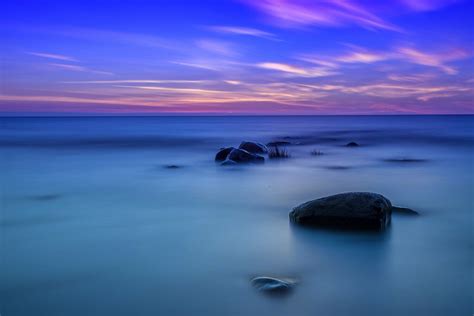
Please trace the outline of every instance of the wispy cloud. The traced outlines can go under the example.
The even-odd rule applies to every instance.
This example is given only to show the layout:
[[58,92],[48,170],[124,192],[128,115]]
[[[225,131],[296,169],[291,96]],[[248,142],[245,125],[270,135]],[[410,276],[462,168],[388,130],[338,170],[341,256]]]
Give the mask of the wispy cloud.
[[258,10],[264,14],[272,24],[282,27],[298,27],[315,26],[338,27],[351,25],[355,25],[372,30],[386,30],[400,32],[404,32],[401,28],[389,22],[386,17],[411,12],[435,10],[455,3],[460,1],[454,0],[394,0],[378,1],[375,5],[368,1],[346,0],[319,1],[297,0],[262,0],[258,1],[250,0],[240,0],[244,3]]
[[214,64],[206,62],[199,62],[177,61],[173,61],[169,62],[171,63],[187,67],[190,67],[195,68],[209,70],[216,71],[220,70]]
[[340,56],[336,58],[335,57],[335,61],[345,63],[373,63],[378,62],[384,60],[385,60],[389,57],[385,54],[376,52],[358,51],[354,51],[350,53],[349,54]]
[[239,55],[239,53],[231,42],[217,40],[211,39],[201,39],[196,41],[195,42],[196,46],[201,49],[211,53],[228,57],[231,57]]
[[96,74],[105,75],[113,75],[113,73],[109,72],[96,70],[81,66],[77,65],[64,64],[58,63],[49,63],[48,65],[52,66],[53,67],[76,72],[84,72]]
[[257,37],[272,40],[278,40],[274,34],[264,31],[258,29],[245,27],[235,26],[210,26],[209,29],[215,32],[222,33],[230,34],[243,35]]
[[183,84],[196,83],[202,83],[209,82],[206,80],[160,80],[140,79],[130,79],[126,80],[100,80],[78,81],[66,81],[63,83],[76,84],[119,84],[123,83],[142,84],[156,84],[179,83]]
[[389,74],[387,78],[392,81],[401,82],[406,82],[417,83],[426,82],[435,78],[437,77],[434,74],[430,73],[424,73],[420,74]]
[[394,31],[401,31],[401,29],[394,25],[371,13],[369,9],[358,4],[354,1],[346,0],[322,1],[286,0],[262,0],[258,1],[246,0],[242,1],[266,14],[270,18],[272,23],[282,27],[296,27],[316,25],[325,26],[329,26],[358,25],[368,29],[382,29]]
[[298,76],[305,77],[317,77],[328,76],[334,74],[334,72],[322,67],[312,67],[304,68],[282,63],[268,62],[263,62],[256,65],[257,67],[265,69],[278,71]]
[[401,3],[405,5],[407,7],[415,11],[430,11],[438,9],[461,1],[457,0],[401,0]]
[[[30,55],[53,60],[58,62],[51,62],[47,63],[47,65],[54,68],[61,69],[69,71],[78,72],[90,73],[102,75],[114,75],[110,72],[97,70],[86,67],[79,64],[79,60],[73,57],[68,56],[64,55],[50,53],[36,52],[25,52]],[[75,64],[68,64],[65,62],[71,62]]]
[[440,69],[448,74],[456,74],[458,71],[451,66],[449,66],[445,63],[452,61],[463,59],[469,56],[465,51],[457,49],[444,53],[440,53],[436,54],[423,52],[412,48],[406,47],[398,48],[397,53],[393,56],[404,59],[416,64],[434,67]]
[[329,56],[320,56],[308,54],[297,56],[298,59],[306,62],[323,66],[330,68],[338,68],[345,64],[370,64],[385,61],[397,61],[437,68],[447,74],[452,75],[458,73],[457,69],[447,63],[468,58],[471,56],[465,50],[459,49],[452,49],[446,52],[424,52],[414,48],[405,46],[396,48],[386,51],[372,51],[355,46],[351,46],[351,50],[341,55]]
[[149,34],[111,30],[96,28],[77,27],[61,25],[52,26],[17,27],[17,30],[29,33],[37,33],[79,39],[89,41],[104,43],[115,43],[154,48],[161,48],[175,50],[185,50],[186,47],[177,42]]
[[376,83],[374,84],[347,86],[341,85],[333,87],[333,90],[348,94],[356,94],[374,97],[385,98],[389,99],[393,98],[397,99],[402,98],[415,98],[421,101],[426,101],[430,99],[455,95],[462,93],[473,93],[473,88],[457,85],[414,85],[411,83],[400,84],[386,83]]
[[39,57],[50,59],[60,60],[61,61],[77,62],[79,61],[75,58],[68,56],[57,54],[50,53],[34,52],[26,52],[27,54]]
[[301,75],[305,75],[306,73],[305,69],[286,64],[280,63],[264,62],[266,63],[261,63],[257,64],[258,67],[266,69],[275,70],[289,73]]
[[[343,112],[352,111],[350,104],[354,102],[363,102],[365,110],[374,107],[383,112],[388,111],[398,112],[417,111],[412,108],[403,106],[408,102],[428,102],[434,99],[453,97],[468,97],[473,95],[473,88],[468,85],[450,85],[403,82],[398,83],[382,82],[356,85],[338,83],[328,84],[306,84],[294,82],[249,82],[229,80],[168,80],[125,79],[121,80],[110,80],[82,81],[88,84],[85,90],[80,89],[59,95],[0,95],[0,101],[35,102],[46,102],[76,104],[80,103],[89,104],[140,106],[155,108],[160,111],[165,111],[175,109],[175,105],[180,105],[183,111],[192,111],[205,105],[232,104],[236,106],[245,102],[255,104],[259,102],[281,104],[297,108],[309,106],[312,110],[331,112],[336,108]],[[333,100],[341,98],[347,99],[343,104],[339,104]],[[392,104],[381,107],[381,105],[381,104]],[[228,89],[228,85],[232,85],[232,89]]]

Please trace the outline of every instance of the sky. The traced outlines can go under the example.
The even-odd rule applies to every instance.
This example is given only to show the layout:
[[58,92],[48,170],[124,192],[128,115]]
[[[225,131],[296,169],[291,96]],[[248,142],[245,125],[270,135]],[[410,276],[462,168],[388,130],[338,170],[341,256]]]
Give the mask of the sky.
[[223,114],[323,115],[441,114],[474,114],[474,0],[386,0],[382,1],[356,0],[311,1],[307,0],[222,0],[206,1],[76,0],[62,1],[17,0],[1,2],[0,17],[1,64],[0,71],[0,115],[155,114],[186,114],[190,115]]

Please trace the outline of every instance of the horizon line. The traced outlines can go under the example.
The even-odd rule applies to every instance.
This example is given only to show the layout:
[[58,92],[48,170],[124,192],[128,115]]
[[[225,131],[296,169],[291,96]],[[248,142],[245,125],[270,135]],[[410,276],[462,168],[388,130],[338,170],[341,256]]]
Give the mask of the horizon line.
[[181,113],[154,113],[150,114],[136,113],[128,113],[124,114],[116,113],[106,113],[102,114],[98,113],[55,113],[47,112],[39,114],[33,114],[29,113],[21,114],[17,113],[13,114],[5,113],[0,112],[0,118],[63,118],[100,117],[326,117],[335,117],[362,116],[360,117],[375,116],[373,117],[382,116],[474,116],[474,113],[398,113],[376,114],[265,114],[251,113],[247,114],[203,113],[202,114],[196,113],[189,113],[185,114]]

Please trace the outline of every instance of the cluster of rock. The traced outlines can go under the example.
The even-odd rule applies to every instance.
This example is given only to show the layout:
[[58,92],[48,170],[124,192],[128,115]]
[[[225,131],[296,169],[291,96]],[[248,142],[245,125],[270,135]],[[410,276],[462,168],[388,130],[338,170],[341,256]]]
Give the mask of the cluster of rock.
[[[330,227],[357,229],[371,229],[382,230],[390,226],[392,212],[408,215],[415,215],[419,213],[407,208],[401,208],[393,206],[389,199],[380,194],[367,192],[348,192],[324,197],[309,201],[294,208],[289,214],[290,221],[297,224]],[[246,163],[261,163],[265,161],[264,155],[270,154],[267,146],[274,147],[290,144],[288,142],[278,141],[270,143],[266,146],[260,143],[243,141],[238,148],[232,147],[221,148],[214,159],[224,165]],[[257,290],[267,294],[276,295],[289,294],[296,283],[289,279],[282,279],[266,276],[252,278],[251,283]],[[358,147],[357,142],[346,143],[346,147]]]
[[219,162],[223,165],[230,165],[242,163],[262,163],[266,160],[262,154],[267,154],[268,150],[266,146],[260,143],[254,142],[245,141],[240,144],[238,148],[232,147],[221,148],[219,152],[215,155],[215,161]]

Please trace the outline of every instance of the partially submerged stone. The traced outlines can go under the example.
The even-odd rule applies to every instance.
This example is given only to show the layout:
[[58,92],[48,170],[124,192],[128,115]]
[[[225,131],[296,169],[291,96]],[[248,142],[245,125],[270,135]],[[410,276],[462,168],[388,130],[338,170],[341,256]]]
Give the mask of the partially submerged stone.
[[280,146],[284,146],[291,145],[291,142],[287,141],[273,141],[268,143],[267,142],[267,146],[271,147]]
[[238,163],[260,163],[264,162],[265,158],[261,156],[243,149],[232,147],[228,147],[226,148],[221,148],[219,152],[215,155],[215,161],[222,162],[221,165],[230,165]]
[[264,162],[264,157],[249,152],[241,149],[234,149],[236,148],[232,149],[227,157],[227,159],[231,160],[237,163],[260,163]]
[[392,206],[392,212],[395,213],[404,215],[408,215],[415,216],[419,215],[419,213],[413,210],[408,208],[398,207]]
[[392,205],[390,201],[380,194],[365,192],[352,192],[350,193],[344,193],[321,198],[304,203],[294,208],[289,215],[291,221],[296,223],[323,226],[332,226],[353,228],[366,229],[383,229],[391,223]]
[[289,281],[265,276],[256,277],[251,280],[251,284],[258,290],[270,294],[282,294],[287,293],[294,287],[294,282]]
[[391,163],[421,163],[429,161],[427,159],[409,158],[385,158],[387,159],[383,159],[383,161]]
[[225,148],[221,148],[218,153],[217,153],[215,157],[215,161],[222,161],[226,160],[230,152],[234,149],[236,149],[233,147],[227,147]]
[[176,165],[165,165],[164,168],[169,169],[177,169],[181,167],[177,165]]
[[268,150],[266,146],[262,144],[257,142],[244,141],[240,144],[239,148],[247,151],[251,153],[258,154],[264,154],[268,152]]
[[234,161],[229,159],[227,159],[220,164],[224,166],[236,165],[238,163]]
[[350,142],[346,144],[346,147],[357,147],[360,145],[358,143],[354,142]]

